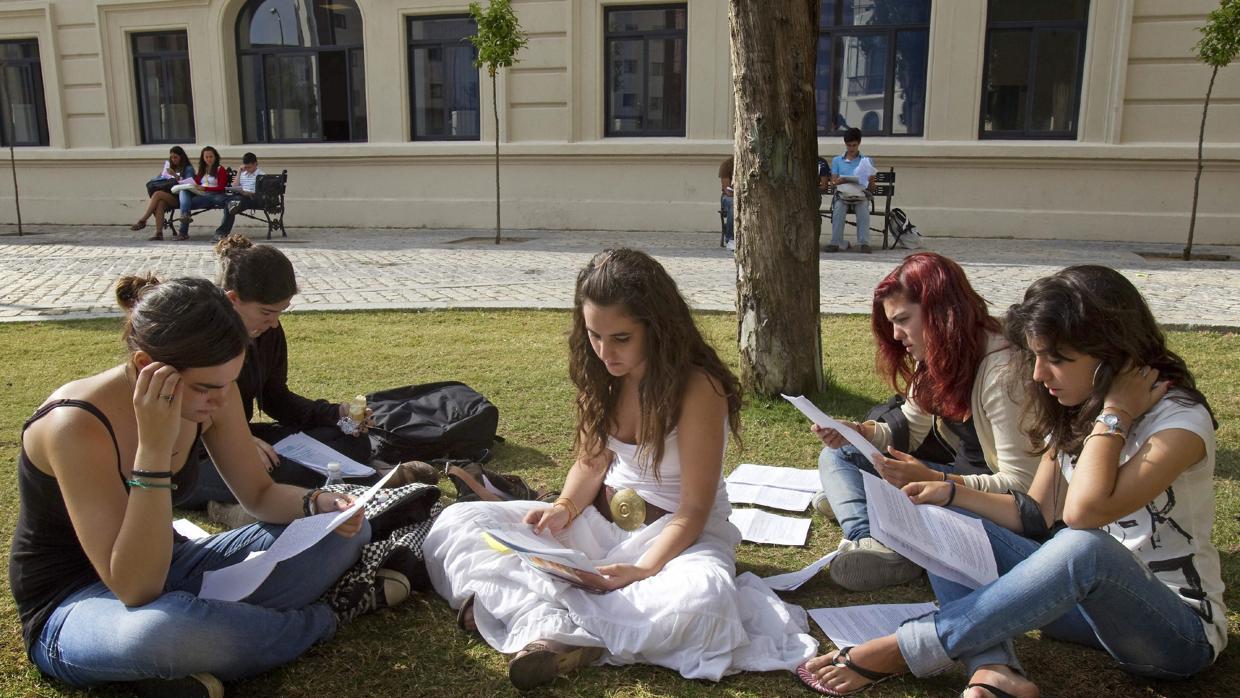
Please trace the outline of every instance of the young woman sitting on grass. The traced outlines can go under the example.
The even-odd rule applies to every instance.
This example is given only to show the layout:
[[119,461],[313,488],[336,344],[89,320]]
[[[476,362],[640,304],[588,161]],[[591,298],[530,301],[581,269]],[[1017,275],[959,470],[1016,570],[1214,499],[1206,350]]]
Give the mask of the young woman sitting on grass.
[[1022,348],[1032,413],[1029,436],[1044,452],[1028,496],[982,492],[951,483],[919,482],[903,488],[914,502],[954,507],[982,518],[1001,577],[976,590],[930,575],[941,610],[904,623],[895,634],[811,660],[799,671],[805,683],[830,696],[852,693],[897,672],[928,676],[963,661],[970,676],[965,698],[1030,698],[1040,693],[1014,656],[1012,639],[1037,628],[1046,636],[1109,652],[1125,672],[1162,679],[1183,679],[1206,669],[1226,646],[1227,621],[1218,553],[1211,543],[1216,423],[1182,358],[1167,348],[1163,334],[1136,288],[1118,272],[1101,266],[1077,266],[1035,282],[1007,315],[1006,336]]
[[[128,313],[122,337],[129,353],[121,365],[59,387],[24,425],[18,467],[20,510],[11,548],[10,583],[21,617],[28,657],[46,674],[78,687],[113,682],[139,682],[137,688],[153,695],[223,695],[219,680],[238,679],[287,663],[333,633],[338,622],[328,605],[315,602],[357,559],[370,531],[360,513],[303,554],[280,563],[261,586],[238,603],[198,598],[204,572],[228,566],[270,546],[288,522],[305,515],[347,508],[351,498],[273,483],[257,460],[235,384],[248,339],[245,327],[224,293],[207,280],[187,278],[163,282],[130,276],[119,280],[116,300]],[[200,438],[238,498],[264,523],[192,541],[173,532],[172,491],[193,476],[195,447]]]
[[[621,249],[599,253],[578,276],[569,346],[570,375],[577,389],[576,461],[568,472],[561,498],[552,505],[525,501],[459,504],[448,507],[434,524],[423,549],[434,589],[459,610],[458,621],[501,652],[516,653],[509,664],[510,681],[521,690],[552,681],[558,674],[595,661],[616,665],[644,663],[672,668],[688,678],[716,679],[741,670],[790,670],[813,653],[816,643],[807,633],[804,612],[784,604],[751,574],[735,579],[735,548],[741,536],[728,520],[730,508],[720,473],[728,432],[738,433],[741,402],[738,382],[701,335],[673,280],[655,260],[640,251]],[[483,540],[482,531],[508,526],[541,534],[551,545],[579,550],[603,572],[587,591],[532,569],[515,556],[498,553]],[[622,529],[611,503],[626,500],[645,512]]]
[[[911,254],[879,283],[874,291],[871,321],[879,373],[896,390],[908,397],[900,409],[908,422],[910,453],[923,443],[937,441],[956,455],[952,463],[924,462],[893,447],[892,427],[884,422],[847,423],[887,455],[873,464],[833,429],[812,426],[813,433],[825,444],[818,463],[825,496],[844,534],[840,552],[828,570],[836,585],[855,591],[868,591],[910,581],[920,575],[922,569],[872,538],[861,471],[879,475],[898,487],[916,481],[942,481],[988,493],[1026,492],[1033,478],[1039,458],[1030,452],[1020,425],[1024,387],[1012,388],[1009,376],[1019,367],[1019,352],[1001,335],[999,322],[989,314],[986,301],[973,290],[962,268],[949,258],[933,253]],[[820,510],[824,495],[815,499]]]
[[[322,475],[295,462],[281,459],[271,445],[300,430],[356,461],[366,463],[370,460],[371,446],[365,422],[356,434],[343,434],[337,422],[348,413],[349,404],[310,399],[294,393],[288,386],[288,348],[280,317],[289,307],[298,289],[293,265],[280,250],[270,245],[255,245],[242,234],[232,234],[215,244],[219,268],[218,283],[244,323],[249,339],[244,361],[237,379],[241,408],[247,421],[253,417],[255,405],[279,423],[252,423],[249,428],[259,459],[276,482],[312,487],[323,482]],[[176,506],[200,510],[209,502],[234,503],[238,500],[220,477],[215,465],[204,459],[198,480],[191,491],[177,498]],[[226,524],[236,524],[237,515],[211,506],[212,518]],[[349,480],[361,484],[375,481],[376,477]]]

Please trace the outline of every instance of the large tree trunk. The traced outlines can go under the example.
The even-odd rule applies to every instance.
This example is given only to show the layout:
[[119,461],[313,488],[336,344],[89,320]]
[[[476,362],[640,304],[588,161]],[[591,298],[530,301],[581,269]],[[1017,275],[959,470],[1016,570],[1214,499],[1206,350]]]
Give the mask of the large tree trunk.
[[1216,65],[1213,69],[1204,102],[1199,134],[1197,153],[1197,164],[1194,185],[1187,243],[1182,252],[1182,257],[1185,261],[1190,259],[1194,235],[1199,193],[1199,187],[1203,166],[1203,152],[1204,134],[1209,103],[1218,68]]
[[819,0],[730,0],[731,57],[735,105],[734,172],[738,277],[737,286],[738,339],[742,382],[746,389],[762,395],[815,393],[823,388],[819,302],[818,195],[816,185],[816,136],[814,85]]

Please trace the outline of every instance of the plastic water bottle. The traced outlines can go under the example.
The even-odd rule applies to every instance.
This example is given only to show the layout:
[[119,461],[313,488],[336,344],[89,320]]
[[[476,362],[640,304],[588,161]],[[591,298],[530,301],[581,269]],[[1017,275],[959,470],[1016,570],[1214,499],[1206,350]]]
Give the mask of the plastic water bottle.
[[344,481],[342,475],[342,467],[340,463],[336,462],[329,462],[327,465],[327,477],[325,482],[325,486],[344,484]]

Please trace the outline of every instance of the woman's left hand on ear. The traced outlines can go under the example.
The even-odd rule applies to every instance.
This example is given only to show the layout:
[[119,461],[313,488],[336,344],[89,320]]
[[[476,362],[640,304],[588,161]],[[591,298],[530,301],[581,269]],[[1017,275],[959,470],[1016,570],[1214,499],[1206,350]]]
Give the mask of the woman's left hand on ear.
[[926,466],[923,462],[911,455],[889,447],[890,456],[879,455],[875,457],[875,465],[878,472],[885,480],[897,487],[903,487],[912,482],[943,480],[942,474]]
[[1113,407],[1124,412],[1133,420],[1144,414],[1162,399],[1170,388],[1170,381],[1160,380],[1158,370],[1148,366],[1130,366],[1116,375],[1112,382],[1104,401],[1104,407]]

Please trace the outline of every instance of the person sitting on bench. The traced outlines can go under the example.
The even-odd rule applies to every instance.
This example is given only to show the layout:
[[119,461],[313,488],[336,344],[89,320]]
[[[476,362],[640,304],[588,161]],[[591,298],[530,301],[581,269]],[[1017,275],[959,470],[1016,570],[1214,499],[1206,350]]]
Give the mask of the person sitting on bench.
[[227,188],[228,197],[223,218],[220,225],[215,232],[214,239],[220,241],[230,233],[235,222],[236,215],[244,211],[262,207],[263,203],[261,199],[255,195],[258,175],[266,174],[259,168],[256,155],[250,151],[243,155],[241,168],[237,172],[237,180],[236,184]]
[[188,233],[192,209],[222,208],[224,204],[224,193],[228,180],[227,170],[222,163],[218,152],[213,146],[205,146],[200,153],[199,166],[193,180],[197,186],[179,190],[179,200],[180,220],[178,233],[173,239],[183,241],[190,239]]
[[[859,148],[862,136],[861,129],[851,128],[844,133],[846,152],[832,159],[830,167],[830,183],[835,189],[832,205],[832,238],[824,252],[837,252],[844,247],[843,233],[847,211],[851,206],[855,216],[860,253],[870,253],[871,249],[868,243],[869,229],[869,194],[874,184],[874,167],[869,158],[860,153]],[[868,173],[864,182],[857,181],[858,173],[863,174]]]

